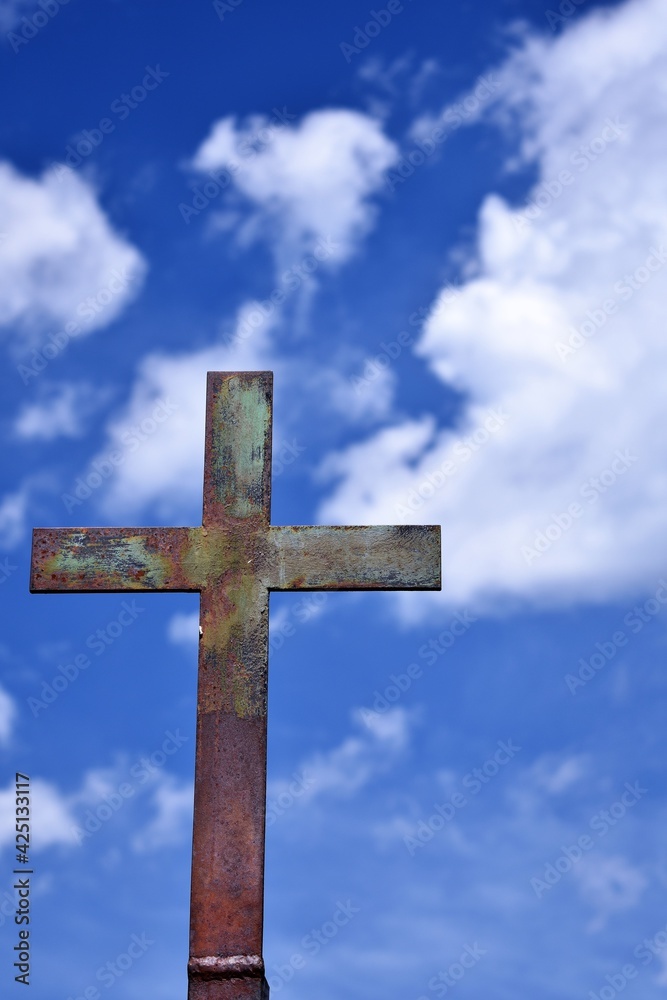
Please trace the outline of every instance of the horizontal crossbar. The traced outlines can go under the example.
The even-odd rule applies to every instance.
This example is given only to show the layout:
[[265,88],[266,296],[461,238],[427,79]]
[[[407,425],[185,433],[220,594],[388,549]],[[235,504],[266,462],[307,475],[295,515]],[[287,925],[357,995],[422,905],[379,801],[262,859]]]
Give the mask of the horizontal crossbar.
[[228,571],[253,577],[269,591],[310,590],[439,590],[440,586],[440,526],[262,526],[252,531],[246,521],[236,527],[214,528],[114,528],[34,529],[31,586],[32,592],[83,592],[168,591],[195,592],[220,585]]

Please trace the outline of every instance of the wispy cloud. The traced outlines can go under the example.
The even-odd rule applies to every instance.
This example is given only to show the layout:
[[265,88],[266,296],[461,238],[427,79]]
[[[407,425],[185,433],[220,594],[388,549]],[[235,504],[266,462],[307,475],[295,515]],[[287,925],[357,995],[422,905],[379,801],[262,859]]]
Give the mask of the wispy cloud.
[[17,436],[25,440],[40,440],[51,441],[59,437],[68,437],[73,438],[83,436],[86,429],[85,421],[104,401],[104,394],[88,383],[58,383],[41,387],[41,396],[38,401],[24,404],[14,421],[14,431]]
[[[327,751],[314,754],[306,759],[298,766],[297,771],[304,779],[302,792],[298,797],[299,804],[304,805],[322,796],[352,797],[378,776],[386,772],[408,749],[414,717],[404,709],[397,707],[382,715],[372,714],[371,718],[364,718],[360,709],[353,713],[354,726],[358,732],[348,736],[337,746]],[[269,800],[280,800],[281,795],[289,793],[293,778],[273,780],[269,787]]]

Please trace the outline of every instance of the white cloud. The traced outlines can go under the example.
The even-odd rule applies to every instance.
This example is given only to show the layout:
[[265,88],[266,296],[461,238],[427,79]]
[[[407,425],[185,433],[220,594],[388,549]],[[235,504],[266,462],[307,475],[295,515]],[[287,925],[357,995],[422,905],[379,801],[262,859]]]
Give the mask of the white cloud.
[[622,911],[636,907],[648,883],[642,872],[622,856],[605,857],[596,855],[586,855],[573,870],[578,880],[580,892],[585,901],[595,910],[596,914],[588,927],[589,931],[595,932],[603,929],[610,917]]
[[655,979],[656,984],[662,987],[667,986],[667,955],[664,951],[660,951],[657,956],[659,962],[662,966],[662,970],[657,975]]
[[167,631],[169,641],[176,645],[195,646],[198,644],[199,631],[199,612],[194,612],[190,614],[177,613],[169,620]]
[[[50,781],[37,777],[31,777],[30,790],[34,835],[33,848],[38,851],[58,843],[73,847],[79,843],[75,833],[79,820],[78,814],[84,806],[97,805],[102,796],[117,791],[121,773],[117,768],[89,770],[84,774],[80,788],[70,792],[64,792]],[[13,806],[16,792],[13,783],[0,791],[0,847],[14,842],[15,832],[10,815],[14,813]]]
[[58,437],[79,437],[85,433],[85,420],[103,400],[103,394],[86,383],[61,383],[44,393],[44,398],[37,402],[25,404],[17,416],[14,425],[14,431],[20,438],[29,439],[52,440]]
[[223,168],[230,169],[235,187],[256,209],[251,221],[245,224],[245,233],[266,235],[277,244],[280,264],[287,265],[308,251],[321,239],[331,239],[337,248],[331,259],[339,262],[349,257],[372,225],[375,213],[371,198],[381,186],[385,172],[397,159],[398,152],[394,143],[385,136],[378,120],[359,112],[343,109],[313,111],[294,125],[256,117],[239,126],[233,116],[218,120],[194,156],[193,167],[202,172]]
[[12,548],[20,541],[24,534],[28,499],[28,490],[26,486],[13,493],[6,494],[0,500],[0,545],[5,548]]
[[[205,374],[211,370],[274,370],[284,395],[292,385],[308,386],[313,399],[326,398],[331,409],[353,421],[375,418],[388,410],[393,382],[391,374],[381,377],[378,394],[356,395],[349,379],[297,357],[289,362],[277,353],[270,341],[283,320],[284,303],[292,296],[295,316],[303,318],[317,281],[298,256],[312,252],[316,269],[348,258],[371,225],[375,211],[370,199],[382,182],[383,172],[396,156],[395,146],[383,135],[379,122],[356,111],[332,110],[311,113],[295,126],[257,118],[238,127],[231,117],[216,123],[192,162],[200,172],[232,166],[235,187],[255,206],[251,226],[271,240],[278,258],[287,267],[276,280],[275,295],[261,302],[247,301],[237,311],[231,331],[222,330],[219,343],[188,353],[151,355],[143,360],[129,402],[108,427],[107,443],[97,458],[103,460],[113,450],[124,457],[98,499],[106,516],[123,518],[151,505],[159,518],[167,520],[189,516],[201,505],[205,411]],[[137,447],[128,447],[128,430],[141,424],[161,398],[170,400],[176,409],[167,421]],[[274,441],[281,442],[280,427],[274,427]]]
[[[30,784],[34,840],[31,844],[32,850],[39,850],[57,844],[73,845],[72,830],[74,823],[71,797],[65,796],[51,783],[39,778],[32,778]],[[14,821],[16,789],[13,783],[0,791],[0,846],[5,846],[15,841]]]
[[192,782],[179,783],[173,776],[161,773],[151,803],[155,811],[154,818],[133,838],[133,848],[139,852],[150,851],[180,843],[189,836],[192,824],[194,786]]
[[363,383],[360,375],[345,376],[339,371],[333,368],[323,368],[312,373],[311,388],[319,391],[328,404],[341,416],[352,422],[373,421],[387,417],[390,413],[394,399],[396,375],[388,369],[377,370],[371,383]]
[[550,795],[558,795],[570,789],[570,787],[580,781],[589,774],[589,761],[583,755],[561,758],[556,755],[551,754],[538,758],[532,768],[534,780],[538,787],[544,788]]
[[[555,602],[611,599],[653,586],[664,569],[661,555],[667,543],[667,439],[655,430],[666,422],[664,316],[667,309],[667,174],[663,168],[667,145],[662,120],[662,97],[667,87],[667,21],[660,0],[631,0],[622,6],[582,15],[557,38],[529,37],[495,74],[500,81],[491,114],[517,138],[519,160],[535,164],[539,179],[523,204],[514,209],[500,196],[489,194],[480,209],[476,253],[457,297],[445,291],[427,321],[417,351],[444,383],[458,387],[467,399],[457,428],[437,431],[426,419],[386,430],[328,460],[327,468],[342,480],[320,512],[321,519],[350,523],[394,522],[407,506],[405,521],[443,523],[444,593],[447,601],[497,605],[508,600]],[[419,607],[443,598],[419,595]],[[414,598],[405,595],[402,606],[415,610]],[[564,351],[570,339],[581,347]]]
[[52,322],[62,327],[73,323],[72,335],[77,336],[109,324],[115,319],[140,288],[145,269],[145,262],[138,250],[113,230],[91,187],[73,171],[47,170],[39,180],[22,176],[8,162],[0,162],[0,325],[29,336]]
[[291,611],[290,607],[286,605],[282,605],[278,610],[270,612],[269,624],[270,636],[282,633],[285,628],[288,624],[291,616]]
[[[57,844],[77,848],[119,813],[129,803],[131,808],[143,790],[147,792],[145,808],[150,817],[146,821],[138,820],[136,811],[125,814],[127,821],[135,831],[129,842],[135,851],[146,852],[179,842],[190,833],[192,816],[193,786],[191,781],[181,782],[167,771],[156,767],[139,775],[127,767],[127,761],[121,761],[111,767],[91,769],[84,773],[79,788],[66,792],[50,781],[37,777],[31,778],[30,786],[34,837],[33,849],[38,851]],[[14,783],[0,790],[0,848],[14,842]],[[118,792],[119,786],[129,782],[133,795],[123,798]],[[107,800],[116,803],[109,807]]]
[[[303,790],[299,795],[298,801],[305,804],[317,796],[328,793],[345,797],[351,797],[377,776],[390,768],[406,751],[409,743],[412,718],[403,708],[396,707],[382,715],[364,710],[358,710],[352,714],[359,734],[346,737],[340,745],[324,753],[317,753],[306,760],[297,770],[304,777]],[[278,780],[270,783],[268,795],[269,800],[279,800],[282,793],[295,797],[290,791],[291,781]]]
[[[142,361],[129,403],[109,425],[107,444],[97,457],[102,459],[112,451],[120,452],[123,457],[100,500],[104,511],[111,516],[124,517],[154,503],[158,516],[166,520],[184,516],[201,507],[204,447],[206,383],[206,371],[267,370],[281,371],[284,365],[276,361],[266,341],[272,322],[270,318],[255,333],[228,346],[213,345],[191,353],[150,355]],[[142,434],[141,424],[154,410],[161,399],[172,411],[167,419],[155,427],[154,433]],[[255,303],[246,303],[237,314],[237,328],[244,328],[246,318]],[[131,429],[139,427],[141,433],[138,437]]]
[[4,689],[0,687],[0,743],[4,745],[8,744],[11,737],[13,727],[17,713],[16,704],[14,700]]
[[[181,782],[161,764],[150,763],[143,757],[129,768],[124,760],[111,767],[91,770],[84,775],[80,790],[62,799],[76,810],[76,819],[69,829],[69,842],[80,846],[91,833],[91,813],[94,822],[99,819],[102,826],[130,802],[130,812],[124,814],[126,826],[133,832],[125,839],[137,853],[149,852],[180,842],[189,835],[192,824],[193,784],[191,780]],[[132,795],[124,798],[118,794],[119,785],[128,783],[133,790]],[[141,797],[142,792],[146,793],[145,805],[134,810],[131,805]],[[106,802],[115,800],[115,805],[109,807]]]
[[[385,415],[390,406],[393,377],[384,373],[377,379],[378,391],[356,392],[352,382],[334,369],[277,351],[269,339],[281,318],[277,312],[263,318],[256,302],[250,300],[239,309],[233,328],[222,343],[180,354],[152,354],[142,360],[128,403],[109,422],[106,443],[95,459],[105,461],[111,452],[120,452],[123,458],[97,497],[105,517],[126,519],[152,506],[154,515],[166,521],[196,517],[201,509],[205,422],[206,371],[274,371],[276,391],[283,401],[277,416],[274,412],[273,447],[274,476],[297,461],[310,461],[314,458],[299,437],[297,419],[315,408],[350,422],[371,422]],[[161,400],[166,402],[171,414],[149,434],[135,434]]]
[[[378,487],[384,485],[394,490],[404,488],[406,492],[413,484],[414,473],[410,470],[434,435],[435,419],[426,418],[379,430],[371,441],[365,441],[351,446],[342,453],[330,454],[321,465],[321,475],[323,479],[339,476],[345,478],[335,496],[324,508],[323,517],[334,519],[354,510],[365,497],[368,502],[376,502]],[[387,524],[397,520],[399,514],[387,512]],[[371,521],[357,523],[376,523]]]

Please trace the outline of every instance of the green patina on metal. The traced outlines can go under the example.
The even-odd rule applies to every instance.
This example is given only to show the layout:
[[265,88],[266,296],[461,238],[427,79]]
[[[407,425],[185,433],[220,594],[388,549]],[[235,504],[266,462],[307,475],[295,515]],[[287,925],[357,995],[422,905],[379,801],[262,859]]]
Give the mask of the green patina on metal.
[[74,591],[177,590],[199,590],[199,580],[189,579],[184,570],[199,529],[124,529],[102,528],[98,529],[39,529],[34,533],[31,588],[36,591],[70,590]]
[[258,385],[241,379],[230,379],[223,387],[215,406],[215,429],[213,439],[213,451],[219,458],[219,466],[213,473],[219,499],[230,517],[247,518],[264,512],[263,499],[263,476],[266,459],[265,443],[270,425],[270,413],[267,407],[258,405]]
[[218,624],[213,633],[212,644],[215,649],[226,651],[227,662],[218,665],[225,698],[225,706],[241,718],[266,714],[266,676],[262,645],[263,632],[268,633],[268,623],[261,613],[262,604],[268,606],[268,594],[250,577],[244,576],[229,582],[228,597],[232,609],[228,618]]

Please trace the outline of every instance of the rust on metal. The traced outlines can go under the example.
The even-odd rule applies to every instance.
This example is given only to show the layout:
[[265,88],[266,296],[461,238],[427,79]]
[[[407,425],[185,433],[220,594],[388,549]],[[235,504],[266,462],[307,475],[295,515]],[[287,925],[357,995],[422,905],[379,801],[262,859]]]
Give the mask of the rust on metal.
[[312,526],[271,527],[269,531],[270,561],[268,586],[270,590],[358,590],[362,589],[385,590],[439,590],[441,585],[440,566],[439,526],[381,526],[366,527]]
[[269,592],[287,590],[440,590],[440,526],[274,526],[270,524],[272,372],[208,373],[203,521],[199,528],[114,528],[34,529],[30,590],[37,592],[195,591],[201,594],[188,1000],[268,1000],[262,953],[266,772]]
[[191,976],[197,976],[203,979],[230,979],[251,976],[263,976],[265,971],[263,958],[259,955],[241,955],[222,958],[215,956],[197,959],[189,959],[188,970]]
[[197,529],[170,528],[125,529],[119,528],[85,528],[81,529],[34,529],[30,587],[33,592],[56,592],[64,590],[74,592],[111,592],[163,590],[182,591],[196,591],[200,589],[196,566]]

